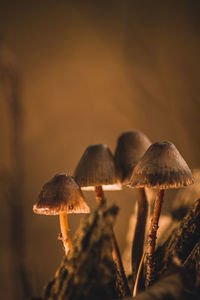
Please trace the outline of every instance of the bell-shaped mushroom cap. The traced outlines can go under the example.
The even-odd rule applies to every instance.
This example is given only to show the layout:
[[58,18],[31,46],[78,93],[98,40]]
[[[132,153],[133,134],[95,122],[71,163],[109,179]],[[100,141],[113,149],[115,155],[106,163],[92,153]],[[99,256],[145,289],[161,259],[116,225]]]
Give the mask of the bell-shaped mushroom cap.
[[118,139],[117,146],[115,152],[115,159],[117,167],[121,172],[122,180],[123,183],[127,183],[129,181],[132,174],[133,170],[140,159],[144,154],[151,144],[150,140],[142,133],[138,131],[127,131],[120,135]]
[[193,179],[191,171],[187,164],[174,145],[171,142],[166,141],[162,142],[158,142],[151,145],[136,166],[133,172],[132,176],[130,180],[129,186],[137,188],[144,187],[165,189],[172,188],[177,188],[189,185],[193,183]]
[[44,185],[34,206],[33,211],[38,214],[54,215],[58,214],[63,211],[69,213],[89,213],[90,209],[85,201],[84,197],[78,185],[71,176],[61,173],[62,174],[57,174],[49,181]]
[[115,163],[114,158],[111,152],[107,146],[103,144],[90,145],[87,149],[86,149],[77,166],[74,175],[76,181],[83,190],[94,190],[94,186],[102,186],[106,190],[117,190],[121,189],[121,186],[119,176]]

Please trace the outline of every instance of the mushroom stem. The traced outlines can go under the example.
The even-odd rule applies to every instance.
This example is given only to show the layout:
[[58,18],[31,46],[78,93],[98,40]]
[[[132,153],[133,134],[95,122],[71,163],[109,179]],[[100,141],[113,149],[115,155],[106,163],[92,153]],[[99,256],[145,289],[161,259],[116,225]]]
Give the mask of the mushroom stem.
[[148,202],[146,196],[145,190],[144,188],[140,188],[139,190],[138,188],[138,194],[139,196],[137,202],[137,217],[135,229],[133,242],[132,247],[132,271],[133,283],[135,282],[139,265],[142,257],[144,244],[147,215],[148,209]]
[[59,216],[60,220],[60,224],[62,237],[62,241],[65,249],[65,254],[67,255],[71,246],[71,240],[69,234],[68,221],[67,216],[67,212],[60,212]]
[[151,284],[153,272],[154,262],[153,263],[155,249],[156,243],[156,238],[158,227],[158,223],[161,211],[162,204],[163,202],[164,190],[160,189],[158,189],[155,202],[153,214],[151,222],[150,229],[148,237],[148,242],[146,258],[146,287],[149,287]]
[[104,198],[104,194],[102,186],[95,186],[96,198],[96,200],[99,206],[101,204]]
[[[113,260],[119,273],[122,286],[123,286],[124,294],[124,296],[130,296],[130,291],[125,273],[118,245],[114,232],[113,230],[112,232],[112,254]],[[98,204],[100,205],[104,200],[106,204],[106,201],[103,190],[102,186],[95,186],[96,198]]]

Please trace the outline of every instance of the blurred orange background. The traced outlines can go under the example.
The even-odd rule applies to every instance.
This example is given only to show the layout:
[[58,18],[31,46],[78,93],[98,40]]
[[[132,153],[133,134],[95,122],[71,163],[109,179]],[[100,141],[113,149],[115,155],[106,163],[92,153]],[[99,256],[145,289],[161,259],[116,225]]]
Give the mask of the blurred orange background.
[[[110,1],[28,1],[12,2],[0,1],[0,31],[7,45],[15,57],[15,63],[22,77],[24,114],[25,174],[25,223],[27,263],[33,288],[33,296],[41,295],[42,287],[53,275],[61,260],[64,253],[60,241],[56,240],[59,232],[59,221],[57,217],[34,215],[32,211],[33,204],[43,184],[58,172],[65,172],[71,175],[87,145],[98,143],[105,143],[114,151],[118,136],[125,130],[141,130],[153,141],[169,140],[174,143],[191,168],[200,166],[200,141],[199,137],[200,85],[200,34],[199,5],[198,1],[144,1]],[[1,270],[0,289],[2,299],[12,299],[12,290],[10,257],[12,253],[9,242],[10,224],[9,210],[5,199],[1,199]],[[125,238],[129,219],[136,196],[133,190],[126,189],[119,192],[106,192],[109,204],[116,203],[121,207],[115,228],[121,250],[124,250]],[[3,94],[0,89],[0,166],[11,169],[10,141],[11,131],[8,108]],[[81,216],[71,215],[69,219],[72,237],[80,221]],[[91,207],[95,207],[94,194],[90,192],[84,192]],[[166,202],[164,210],[168,211]]]

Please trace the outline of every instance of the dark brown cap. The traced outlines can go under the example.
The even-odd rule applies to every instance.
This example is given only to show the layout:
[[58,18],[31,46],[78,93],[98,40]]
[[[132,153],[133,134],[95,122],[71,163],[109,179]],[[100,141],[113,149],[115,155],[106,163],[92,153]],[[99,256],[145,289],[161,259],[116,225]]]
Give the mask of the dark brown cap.
[[166,141],[162,142],[158,142],[151,145],[136,166],[133,172],[132,176],[130,180],[129,186],[137,188],[144,187],[165,189],[172,188],[177,188],[189,185],[193,183],[193,179],[191,171],[187,164],[174,145],[171,142]]
[[120,135],[118,139],[117,146],[115,152],[115,159],[117,167],[120,171],[121,172],[122,180],[123,183],[127,183],[129,181],[133,171],[137,163],[144,154],[151,144],[150,140],[142,133],[138,131],[127,131]]
[[88,147],[85,151],[78,164],[74,174],[74,177],[77,183],[85,190],[94,190],[94,186],[103,186],[103,189],[108,190],[113,190],[120,189],[121,187],[119,176],[115,163],[114,158],[111,152],[107,146],[103,144],[95,144],[97,145],[92,145]]
[[49,181],[44,185],[34,206],[33,211],[38,214],[55,215],[60,213],[64,211],[68,213],[89,213],[90,209],[85,201],[84,197],[78,185],[71,176],[61,173],[62,174],[57,174]]

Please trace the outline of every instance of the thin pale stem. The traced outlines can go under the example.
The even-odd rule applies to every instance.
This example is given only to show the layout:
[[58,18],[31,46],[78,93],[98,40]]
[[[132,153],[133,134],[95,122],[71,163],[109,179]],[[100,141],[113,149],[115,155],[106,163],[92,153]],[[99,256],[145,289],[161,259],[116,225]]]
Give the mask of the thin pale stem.
[[[113,247],[112,253],[113,259],[119,273],[124,292],[124,296],[130,296],[130,291],[125,273],[118,245],[114,232],[113,230],[112,235],[112,249]],[[95,186],[96,197],[97,203],[100,205],[104,200],[106,203],[106,200],[104,196],[104,192],[103,191],[102,186]]]
[[146,253],[144,252],[140,261],[140,262],[137,273],[134,286],[133,293],[133,297],[135,297],[137,293],[139,281],[140,275],[142,268],[144,260]]
[[158,223],[161,211],[162,204],[163,202],[164,190],[162,190],[158,189],[154,207],[153,216],[151,222],[150,230],[149,232],[147,249],[146,262],[146,287],[149,287],[151,284],[153,272],[154,262],[154,254],[155,250],[157,233],[158,227]]
[[67,216],[67,212],[60,212],[59,216],[60,220],[60,224],[62,237],[62,241],[65,249],[65,254],[67,255],[71,247],[71,240],[69,234],[68,221]]
[[138,191],[137,210],[137,217],[134,235],[132,247],[132,269],[133,283],[135,282],[139,265],[142,257],[144,244],[147,215],[148,209],[148,202],[146,196],[145,189],[141,187]]

